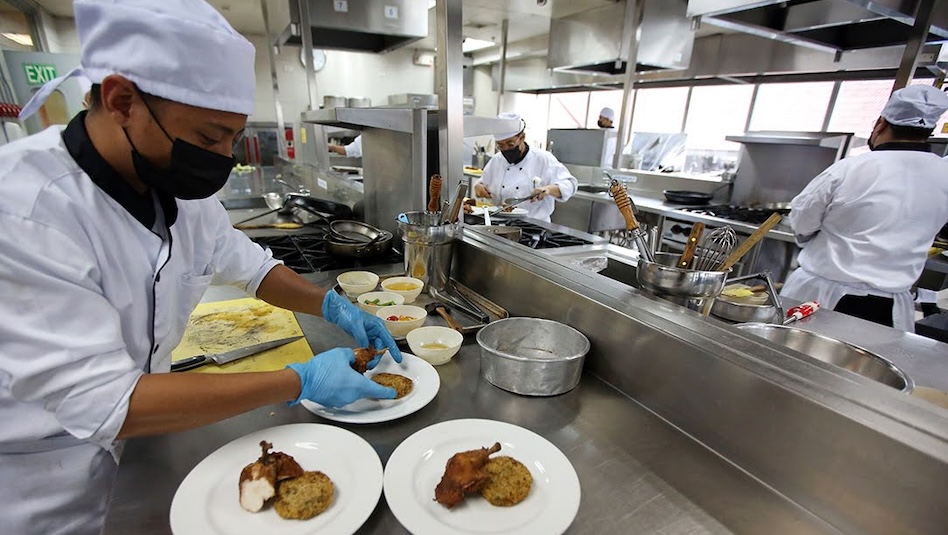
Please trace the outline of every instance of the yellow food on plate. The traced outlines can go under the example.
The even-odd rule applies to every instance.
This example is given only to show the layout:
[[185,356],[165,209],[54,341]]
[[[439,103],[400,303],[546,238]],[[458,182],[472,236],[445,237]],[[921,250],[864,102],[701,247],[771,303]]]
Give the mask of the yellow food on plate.
[[722,295],[729,297],[739,298],[750,297],[754,295],[754,292],[749,289],[745,288],[733,288],[725,287],[723,291],[722,290]]
[[281,482],[277,490],[277,498],[274,504],[274,508],[280,517],[287,519],[306,520],[314,517],[326,510],[331,503],[334,495],[334,486],[330,478],[320,471],[307,471],[298,477]]
[[480,491],[482,496],[493,505],[507,507],[516,505],[526,499],[532,487],[533,479],[529,469],[522,463],[517,460],[507,456],[502,456],[489,459],[486,467],[490,477],[487,483]]
[[413,381],[409,378],[401,375],[381,372],[374,375],[370,379],[378,384],[395,389],[397,394],[395,399],[400,399],[409,394],[413,389]]

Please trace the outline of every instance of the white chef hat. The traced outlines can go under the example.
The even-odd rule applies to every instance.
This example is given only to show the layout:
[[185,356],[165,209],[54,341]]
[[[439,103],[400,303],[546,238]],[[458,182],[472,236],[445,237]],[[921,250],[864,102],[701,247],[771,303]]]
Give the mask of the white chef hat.
[[948,109],[948,96],[942,91],[932,86],[922,85],[914,85],[895,91],[880,114],[889,123],[893,125],[930,129],[935,127],[939,119]]
[[91,90],[92,82],[84,74],[80,73],[75,75],[76,80],[82,94],[84,95]]
[[255,87],[254,61],[255,51],[252,44],[233,29],[223,16],[203,0],[75,0],[74,11],[81,48],[81,67],[45,85],[22,110],[21,119],[34,113],[63,80],[81,72],[94,83],[100,83],[108,75],[119,74],[134,82],[143,92],[177,102],[204,108],[249,115],[253,112]]
[[494,133],[495,140],[502,141],[516,136],[523,132],[525,126],[520,115],[512,112],[505,112],[498,115],[498,118],[506,120],[517,121],[521,125],[518,130],[498,133]]
[[611,121],[615,119],[615,113],[613,109],[609,107],[605,107],[600,111],[599,115],[608,119]]

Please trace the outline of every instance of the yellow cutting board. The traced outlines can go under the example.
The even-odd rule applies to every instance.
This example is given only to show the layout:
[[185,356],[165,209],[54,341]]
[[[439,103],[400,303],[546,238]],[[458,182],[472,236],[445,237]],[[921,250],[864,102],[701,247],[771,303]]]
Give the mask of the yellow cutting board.
[[[228,351],[259,343],[303,334],[298,322],[292,312],[253,298],[242,298],[233,300],[203,303],[199,304],[191,315],[182,340],[172,353],[172,362],[197,355]],[[314,356],[306,340],[303,338],[292,343],[220,366],[211,363],[184,373],[227,373],[273,371],[282,369],[289,363],[305,361]]]

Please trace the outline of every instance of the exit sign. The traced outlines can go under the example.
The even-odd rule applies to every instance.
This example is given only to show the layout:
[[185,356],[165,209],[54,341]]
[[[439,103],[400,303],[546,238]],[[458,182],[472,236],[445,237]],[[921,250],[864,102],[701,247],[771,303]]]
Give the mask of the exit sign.
[[24,63],[23,66],[26,76],[27,83],[31,86],[42,85],[56,78],[57,77],[55,65],[46,64],[40,64]]

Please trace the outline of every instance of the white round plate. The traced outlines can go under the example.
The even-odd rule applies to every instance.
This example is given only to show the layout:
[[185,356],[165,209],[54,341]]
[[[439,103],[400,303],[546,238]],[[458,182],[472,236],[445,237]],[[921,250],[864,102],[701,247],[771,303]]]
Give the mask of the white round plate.
[[[179,485],[170,508],[170,526],[174,534],[231,535],[299,535],[315,533],[322,535],[353,535],[373,512],[381,493],[383,476],[382,464],[376,452],[364,439],[349,431],[330,425],[302,423],[274,427],[254,432],[224,445],[200,462]],[[280,517],[270,504],[258,513],[247,512],[239,504],[238,480],[241,470],[261,456],[260,440],[271,442],[275,451],[281,451],[294,457],[304,470],[324,472],[333,482],[335,487],[333,501],[327,510],[308,521],[287,520]]]
[[[559,449],[540,435],[511,424],[491,420],[463,419],[438,423],[414,433],[396,448],[386,465],[384,487],[386,499],[390,509],[402,525],[415,535],[439,535],[456,534],[555,535],[563,533],[573,521],[578,511],[581,493],[579,480],[573,466]],[[535,479],[530,493],[524,501],[512,507],[493,506],[478,494],[468,495],[462,503],[449,510],[434,500],[434,490],[443,475],[448,458],[457,453],[490,446],[499,441],[503,448],[493,456],[511,456],[526,465]]]
[[369,370],[365,375],[371,378],[374,374],[383,372],[403,375],[413,380],[414,388],[406,397],[394,400],[378,400],[362,399],[340,408],[329,408],[308,400],[302,401],[302,405],[312,413],[332,421],[361,424],[385,422],[397,419],[413,413],[426,406],[437,394],[440,388],[440,376],[433,366],[424,360],[409,353],[402,352],[403,362],[399,365],[389,355],[384,355],[380,363],[373,370]]

